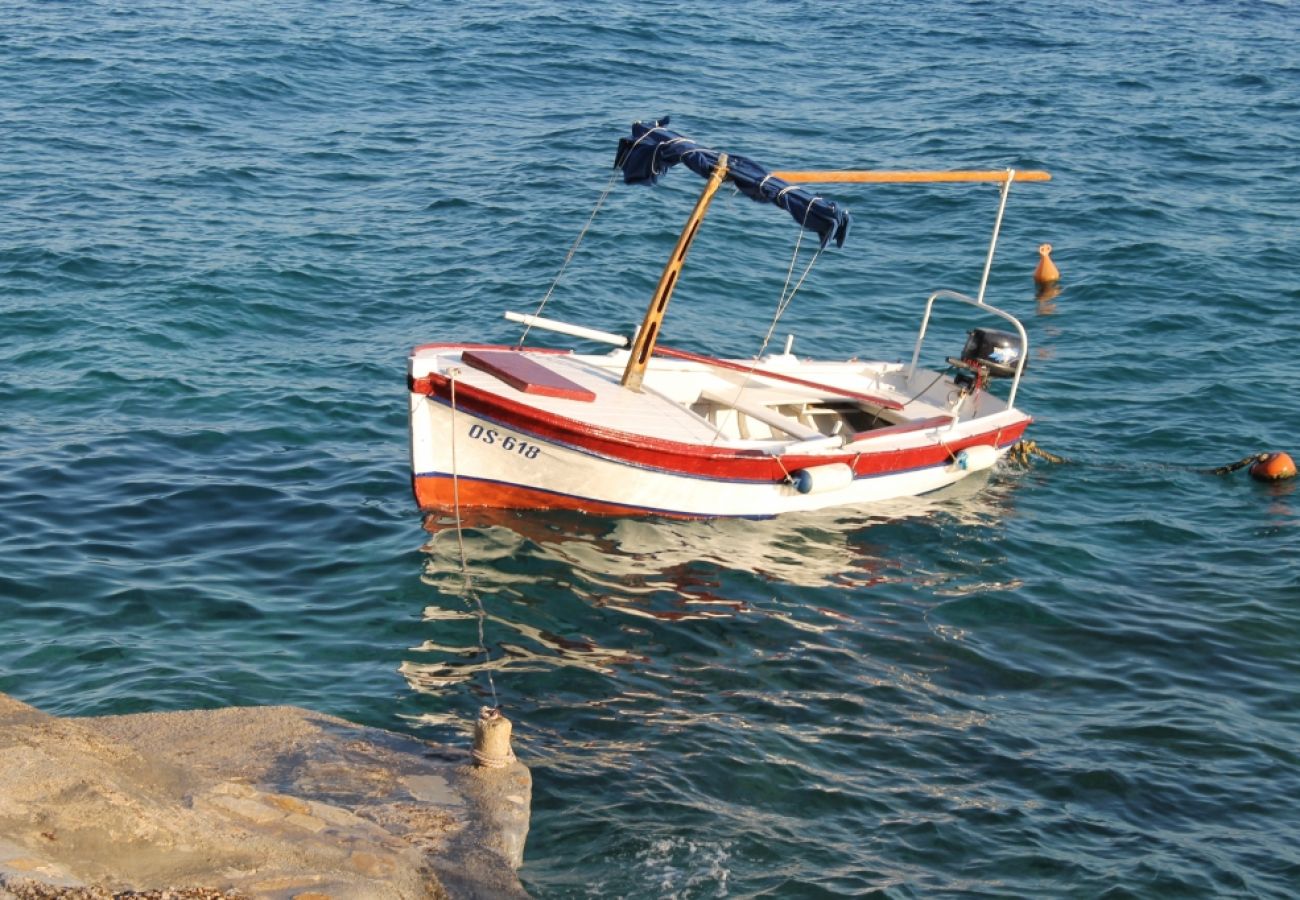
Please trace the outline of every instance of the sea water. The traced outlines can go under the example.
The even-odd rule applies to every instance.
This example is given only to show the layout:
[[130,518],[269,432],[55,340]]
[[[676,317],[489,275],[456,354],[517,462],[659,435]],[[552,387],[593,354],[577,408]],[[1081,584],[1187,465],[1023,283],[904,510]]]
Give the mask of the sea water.
[[[1201,471],[1264,450],[1300,451],[1294,360],[1300,329],[1300,13],[1288,2],[602,3],[235,2],[190,4],[63,2],[6,5],[0,48],[0,690],[65,716],[288,702],[440,741],[461,741],[480,705],[500,702],[535,778],[534,817],[521,879],[536,897],[1293,896],[1299,887],[1300,492]],[[633,120],[668,116],[686,135],[777,168],[1045,168],[1055,180],[1013,188],[987,298],[1024,319],[1032,345],[1019,404],[1036,418],[1030,436],[1067,463],[1007,466],[922,500],[764,522],[677,522],[515,514],[466,518],[463,565],[453,525],[417,515],[408,488],[404,355],[421,341],[514,341],[504,310],[535,311],[609,181],[615,145]],[[906,358],[929,291],[978,289],[998,191],[991,186],[824,188],[855,215],[848,244],[823,254],[777,329],[802,356]],[[663,329],[667,345],[739,357],[757,353],[788,273],[798,231],[784,214],[724,191],[708,216]],[[625,334],[634,327],[701,181],[676,170],[655,188],[615,186],[547,305],[546,315]],[[1054,244],[1061,292],[1038,300],[1031,279],[1040,242]],[[954,318],[927,343],[928,366],[958,351],[969,323]]]

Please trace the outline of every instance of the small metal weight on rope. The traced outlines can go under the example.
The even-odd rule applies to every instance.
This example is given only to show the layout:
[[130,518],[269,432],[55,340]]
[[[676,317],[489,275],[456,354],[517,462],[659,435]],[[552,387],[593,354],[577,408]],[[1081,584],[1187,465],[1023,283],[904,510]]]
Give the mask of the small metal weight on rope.
[[475,724],[473,756],[475,766],[485,768],[503,768],[515,762],[516,758],[511,747],[512,723],[501,712],[499,708],[481,707],[479,717]]

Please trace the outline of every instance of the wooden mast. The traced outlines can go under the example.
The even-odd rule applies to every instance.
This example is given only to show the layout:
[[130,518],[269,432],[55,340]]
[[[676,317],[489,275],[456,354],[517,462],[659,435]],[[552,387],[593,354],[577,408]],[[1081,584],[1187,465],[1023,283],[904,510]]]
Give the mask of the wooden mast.
[[663,318],[688,250],[711,201],[727,174],[727,155],[720,154],[716,165],[680,235],[674,250],[665,267],[634,342],[621,384],[634,391],[640,392],[647,364],[653,353]]

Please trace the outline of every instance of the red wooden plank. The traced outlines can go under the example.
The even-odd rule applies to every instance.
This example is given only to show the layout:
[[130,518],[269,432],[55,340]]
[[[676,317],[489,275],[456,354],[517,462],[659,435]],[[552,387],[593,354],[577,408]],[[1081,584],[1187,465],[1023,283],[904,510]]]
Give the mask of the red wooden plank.
[[952,415],[941,415],[932,417],[854,433],[848,443],[852,444],[865,439],[870,439],[883,436],[895,435],[931,429],[950,424],[953,420]]
[[524,393],[589,402],[595,401],[595,393],[517,351],[477,349],[464,351],[461,358],[464,363],[494,376]]

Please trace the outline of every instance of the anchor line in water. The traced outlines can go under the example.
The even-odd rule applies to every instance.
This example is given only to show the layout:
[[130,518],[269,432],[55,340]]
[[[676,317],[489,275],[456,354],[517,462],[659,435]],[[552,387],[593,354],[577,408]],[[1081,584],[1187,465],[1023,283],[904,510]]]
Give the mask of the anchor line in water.
[[1256,480],[1268,482],[1288,480],[1296,476],[1296,466],[1289,454],[1282,452],[1260,452],[1233,463],[1210,470],[1212,474],[1220,475],[1229,474],[1249,465],[1249,475]]
[[1042,449],[1033,440],[1022,440],[1013,446],[1007,456],[1014,463],[1027,468],[1034,457],[1055,464],[1091,465],[1100,468],[1119,470],[1143,469],[1188,471],[1200,474],[1223,476],[1231,474],[1249,466],[1253,478],[1262,481],[1281,481],[1294,477],[1295,469],[1290,457],[1284,453],[1258,452],[1226,465],[1208,467],[1175,463],[1089,463],[1085,461],[1070,460]]
[[1008,454],[1009,458],[1014,462],[1024,467],[1029,467],[1032,458],[1036,457],[1055,464],[1063,464],[1069,462],[1064,458],[1039,447],[1034,440],[1021,440],[1012,446]]
[[1202,470],[1207,474],[1222,475],[1230,474],[1252,464],[1263,460],[1267,458],[1267,454],[1263,453],[1253,454],[1235,462],[1225,465],[1209,469]]
[[[490,655],[486,646],[485,631],[486,612],[478,593],[474,587],[468,565],[463,536],[462,519],[458,488],[458,468],[456,450],[456,434],[458,430],[456,392],[456,380],[460,373],[459,368],[450,368],[448,372],[450,392],[451,426],[450,446],[452,469],[453,503],[457,539],[463,580],[462,599],[472,600],[476,608],[478,646],[485,664],[490,662]],[[484,670],[488,681],[492,697],[493,709],[499,711],[500,705],[494,681],[490,667],[485,666]]]

